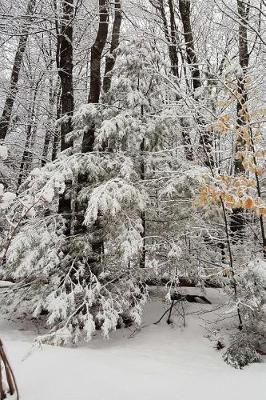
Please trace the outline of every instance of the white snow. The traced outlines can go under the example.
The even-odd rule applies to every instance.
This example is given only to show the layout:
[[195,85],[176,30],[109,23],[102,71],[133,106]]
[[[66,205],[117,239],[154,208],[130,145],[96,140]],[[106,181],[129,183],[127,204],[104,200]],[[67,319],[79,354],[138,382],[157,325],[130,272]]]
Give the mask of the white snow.
[[0,209],[6,209],[10,204],[16,197],[17,196],[13,193],[9,192],[4,192],[4,185],[2,184],[0,184]]
[[0,280],[0,288],[7,288],[13,285],[15,284],[9,281],[4,281]]
[[[185,304],[186,312],[186,327],[182,326],[181,319],[175,319],[175,326],[168,326],[164,320],[158,325],[152,324],[162,315],[165,305],[155,299],[146,306],[144,327],[133,335],[131,330],[121,330],[114,333],[108,342],[97,336],[88,344],[75,348],[64,348],[44,346],[40,349],[32,349],[32,341],[39,333],[36,325],[33,320],[30,326],[23,321],[8,321],[2,317],[0,321],[0,333],[16,375],[21,394],[21,400],[137,400],[160,400],[168,398],[172,400],[238,400],[263,399],[265,394],[266,363],[252,364],[243,370],[236,370],[225,364],[221,357],[221,353],[214,349],[214,344],[206,338],[208,332],[204,327],[217,313],[224,317],[224,310],[217,309],[222,298],[216,295],[216,290],[208,290],[207,297],[215,304],[211,305],[197,305]],[[215,308],[216,312],[207,312]],[[192,294],[196,289],[190,289]]]
[[8,158],[8,150],[6,146],[2,145],[0,145],[0,159],[5,160]]

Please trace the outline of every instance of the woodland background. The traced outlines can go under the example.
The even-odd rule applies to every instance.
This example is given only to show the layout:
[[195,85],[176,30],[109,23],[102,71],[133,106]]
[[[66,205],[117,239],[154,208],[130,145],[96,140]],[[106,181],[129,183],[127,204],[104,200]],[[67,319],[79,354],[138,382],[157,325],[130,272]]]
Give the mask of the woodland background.
[[[266,245],[265,226],[266,207],[265,198],[265,80],[266,2],[262,0],[123,0],[46,0],[10,1],[0,0],[0,72],[1,240],[1,280],[10,282],[9,289],[1,295],[1,313],[35,318],[50,330],[38,338],[40,343],[65,344],[88,340],[100,329],[105,337],[118,328],[141,324],[143,308],[154,285],[162,286],[169,305],[175,301],[207,301],[206,287],[221,288],[227,296],[226,307],[231,322],[228,343],[221,343],[226,361],[237,368],[258,360],[265,354]],[[200,287],[203,293],[184,297],[182,286]]]

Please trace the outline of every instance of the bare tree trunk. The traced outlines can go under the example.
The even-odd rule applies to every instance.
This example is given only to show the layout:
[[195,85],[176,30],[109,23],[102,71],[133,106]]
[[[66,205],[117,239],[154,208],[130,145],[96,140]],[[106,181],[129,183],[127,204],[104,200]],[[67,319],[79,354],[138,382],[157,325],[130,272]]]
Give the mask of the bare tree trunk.
[[[201,79],[199,65],[195,50],[194,39],[192,30],[191,17],[191,4],[190,0],[179,0],[179,9],[182,23],[183,27],[187,61],[190,67],[191,73],[191,83],[194,96],[196,95],[196,91],[201,87]],[[212,167],[214,165],[214,161],[212,153],[213,141],[212,132],[208,132],[206,128],[206,123],[199,113],[196,117],[197,122],[200,134],[199,142],[201,147],[202,152],[205,165]],[[194,98],[197,100],[197,97]]]
[[[245,2],[247,1],[237,0],[238,12],[240,21],[239,22],[239,63],[242,70],[242,74],[238,77],[238,81],[237,114],[237,130],[241,130],[241,128],[247,125],[247,119],[248,111],[247,106],[248,96],[246,88],[246,82],[247,70],[249,63],[248,38],[247,21],[249,13],[249,5]],[[243,165],[243,161],[240,157],[240,159],[235,161],[235,172],[238,174],[244,173],[245,169]],[[241,133],[237,139],[236,147],[236,151],[242,151],[245,147],[245,143],[242,138]]]
[[[140,216],[141,217],[142,225],[142,230],[141,235],[143,243],[142,244],[142,250],[140,258],[140,268],[145,268],[146,264],[146,234],[147,230],[146,217],[146,213],[147,212],[143,211]],[[141,153],[140,174],[140,179],[143,180],[145,179],[145,174],[146,170],[145,165],[145,153],[144,155],[145,149],[145,139],[143,139],[140,147]],[[141,109],[141,116],[143,119],[144,113],[144,108],[142,104]]]
[[171,61],[171,64],[173,75],[178,78],[179,77],[179,73],[178,66],[179,65],[178,58],[178,53],[177,49],[178,45],[177,34],[177,28],[175,20],[175,10],[173,2],[173,0],[168,0],[169,9],[170,13],[170,30],[169,39],[170,37],[169,53]]
[[[61,136],[60,131],[58,127],[55,127],[54,138],[53,136],[52,153],[52,161],[54,161],[57,157],[58,151],[60,151],[60,138]],[[55,96],[56,96],[56,115],[57,121],[60,117],[61,115],[61,85],[59,81],[58,83]]]
[[91,61],[90,90],[88,100],[89,103],[97,103],[99,102],[101,86],[101,63],[102,53],[104,48],[106,44],[108,32],[109,21],[109,17],[107,0],[99,0],[99,10],[100,18],[97,35],[94,43],[91,49]]
[[[61,0],[62,8],[62,15],[60,29],[56,21],[57,39],[57,58],[58,74],[61,82],[60,103],[60,114],[63,119],[61,126],[61,152],[73,146],[73,140],[66,140],[66,135],[72,131],[72,119],[74,108],[73,74],[73,29],[74,9],[73,0]],[[66,193],[62,194],[59,199],[59,205],[58,212],[64,216],[66,223],[65,235],[68,236],[71,234],[72,224],[72,195],[71,197],[72,182],[66,182]],[[54,1],[55,11],[57,15],[56,1]]]
[[28,116],[28,120],[26,132],[26,140],[24,149],[20,166],[20,171],[18,179],[17,188],[19,188],[24,178],[26,177],[27,173],[30,169],[31,164],[32,160],[32,146],[34,142],[33,137],[34,133],[36,133],[36,101],[39,85],[40,81],[41,82],[41,78],[37,83],[34,89],[33,97],[31,106],[29,112]]
[[74,11],[73,0],[62,0],[62,13],[63,11],[60,30],[58,36],[58,56],[57,60],[58,66],[58,72],[61,82],[61,115],[64,119],[61,125],[61,149],[62,151],[72,146],[73,142],[71,140],[67,142],[66,137],[67,134],[72,131],[72,119],[74,107],[73,77],[73,25]]
[[105,71],[105,75],[103,81],[103,89],[104,93],[108,92],[111,86],[111,78],[112,80],[111,74],[115,64],[116,59],[116,55],[115,51],[117,48],[119,44],[121,24],[122,22],[122,17],[121,0],[115,0],[115,13],[112,32],[112,37],[111,41],[110,54],[107,55],[106,60]]
[[[246,81],[247,71],[249,64],[248,35],[248,27],[247,22],[248,22],[250,6],[249,2],[237,0],[237,4],[239,20],[239,30],[238,34],[239,46],[239,62],[242,72],[237,81],[238,90],[237,103],[237,124],[236,129],[239,134],[238,135],[236,143],[236,152],[244,150],[246,146],[246,142],[243,139],[243,129],[248,129],[247,125],[248,121],[248,111],[247,107],[248,95],[246,87]],[[245,221],[244,210],[241,208],[234,208],[231,220],[230,227],[235,241],[242,238],[244,233]],[[243,158],[239,157],[235,162],[235,174],[245,174],[245,169],[243,163]]]
[[194,41],[192,30],[191,21],[191,4],[190,0],[179,0],[179,8],[182,22],[183,26],[184,36],[186,51],[187,61],[191,69],[192,84],[193,92],[201,86],[200,72],[197,58],[195,50]]
[[52,135],[55,130],[54,111],[57,94],[57,81],[54,88],[54,82],[52,73],[53,63],[53,56],[52,52],[51,35],[49,38],[49,58],[47,68],[49,75],[49,89],[48,98],[47,123],[44,141],[44,145],[42,155],[41,165],[43,166],[47,163],[48,159],[48,153],[50,144],[52,137]]
[[[98,103],[99,101],[102,83],[101,80],[101,65],[102,53],[104,48],[106,44],[108,32],[109,21],[109,17],[107,0],[99,0],[98,7],[99,5],[99,22],[97,35],[94,43],[91,49],[90,81],[90,89],[88,99],[88,103]],[[82,152],[84,153],[93,151],[94,141],[94,128],[87,131],[84,135],[82,143]]]
[[[101,75],[101,66],[102,54],[107,40],[109,23],[108,0],[99,0],[98,4],[99,14],[99,21],[97,35],[94,43],[91,49],[90,80],[90,89],[88,99],[88,103],[99,103],[102,82]],[[92,248],[93,254],[90,260],[91,265],[95,264],[97,266],[102,257],[104,250],[103,234],[102,233],[101,215],[100,214],[91,230],[92,238]],[[85,153],[93,151],[95,136],[95,128],[93,127],[84,133],[82,144],[82,152]],[[83,213],[78,204],[76,206],[76,233],[80,233],[86,229],[82,225]],[[80,174],[78,181],[79,188],[87,181],[87,176]]]
[[[165,8],[164,1],[162,0],[158,0],[158,4],[152,0],[150,0],[151,4],[158,10],[162,19],[163,25],[163,29],[165,37],[167,42],[169,58],[171,63],[171,68],[173,76],[177,77],[179,76],[178,65],[177,43],[176,42],[176,31],[175,29],[175,34],[172,28],[171,30],[171,34],[170,36],[167,18]],[[173,20],[171,15],[171,22],[173,23]],[[173,7],[171,7],[171,10],[173,10]],[[170,4],[171,0],[169,0]]]
[[[172,75],[176,78],[179,78],[179,72],[178,65],[179,67],[178,54],[178,45],[177,28],[175,20],[175,10],[173,0],[168,0],[168,3],[170,15],[170,27],[169,29],[165,8],[164,1],[160,0],[156,3],[152,0],[150,0],[152,5],[158,10],[161,16],[163,23],[163,29],[166,40],[167,41],[169,58],[170,59]],[[183,117],[179,120],[182,128],[182,135],[185,154],[187,160],[190,161],[194,160],[193,153],[190,136],[189,133],[189,125]],[[177,101],[179,98],[177,95]]]
[[23,56],[26,49],[26,46],[29,34],[29,23],[31,20],[34,9],[37,0],[29,0],[27,8],[26,15],[28,16],[27,21],[24,26],[19,41],[17,49],[15,56],[13,67],[11,74],[9,89],[7,95],[2,113],[0,120],[0,139],[4,140],[7,134],[10,125],[12,112],[16,96],[18,89],[18,84],[19,76],[22,64]]
[[[169,9],[170,13],[170,36],[169,34],[170,42],[169,51],[172,68],[173,75],[177,78],[179,77],[178,62],[178,52],[177,45],[178,47],[177,33],[177,29],[175,19],[175,10],[173,0],[168,0]],[[183,142],[186,158],[189,161],[193,161],[194,157],[193,158],[193,153],[190,135],[188,130],[189,126],[186,120],[182,116],[180,123],[182,128],[182,132]]]
[[49,78],[49,96],[48,117],[45,135],[44,141],[44,145],[42,155],[41,165],[43,166],[47,163],[48,153],[50,143],[53,129],[52,130],[52,126],[51,122],[53,119],[54,98],[53,87],[53,80],[51,76]]

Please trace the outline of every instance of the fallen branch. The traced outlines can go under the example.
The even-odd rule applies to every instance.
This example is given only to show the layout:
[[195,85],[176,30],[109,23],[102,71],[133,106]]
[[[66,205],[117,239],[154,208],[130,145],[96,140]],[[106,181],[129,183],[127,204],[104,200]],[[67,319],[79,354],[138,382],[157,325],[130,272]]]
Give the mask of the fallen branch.
[[156,325],[161,322],[161,321],[165,315],[169,312],[168,318],[167,319],[167,323],[170,324],[171,323],[171,319],[170,319],[172,312],[173,309],[176,304],[181,301],[186,301],[191,303],[195,303],[212,304],[205,296],[197,295],[188,295],[190,294],[184,295],[176,292],[171,295],[171,301],[172,299],[171,305],[163,314],[160,318],[159,320],[154,323]]
[[173,299],[171,305],[167,310],[166,310],[160,318],[159,320],[154,323],[156,325],[161,322],[161,321],[163,318],[168,312],[169,310],[169,315],[167,321],[169,323],[170,318],[173,307],[181,300],[174,301]]

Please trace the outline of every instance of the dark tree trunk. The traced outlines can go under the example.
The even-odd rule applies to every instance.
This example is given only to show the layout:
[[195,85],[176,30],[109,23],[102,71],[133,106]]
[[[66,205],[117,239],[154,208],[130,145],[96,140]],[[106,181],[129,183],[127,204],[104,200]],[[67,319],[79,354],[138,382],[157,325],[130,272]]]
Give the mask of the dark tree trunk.
[[195,50],[194,41],[192,30],[191,21],[191,5],[190,0],[179,0],[179,8],[182,22],[183,26],[184,36],[186,51],[187,61],[191,69],[192,84],[193,92],[201,86],[200,72],[197,58]]
[[171,64],[171,68],[173,76],[179,77],[178,63],[177,40],[177,32],[175,20],[174,6],[173,5],[172,0],[168,0],[168,2],[170,13],[170,33],[166,14],[164,2],[163,0],[159,0],[157,8],[159,10],[163,23],[163,29],[166,40],[167,41],[169,57]]
[[32,104],[30,108],[28,116],[28,120],[26,132],[26,140],[24,149],[20,166],[20,171],[18,179],[17,187],[18,189],[29,172],[31,166],[32,160],[32,149],[34,141],[34,137],[36,133],[36,101],[40,80],[36,84],[33,95]]
[[[107,0],[99,0],[99,22],[97,35],[94,43],[91,49],[90,81],[90,89],[88,99],[88,103],[98,103],[99,101],[102,83],[101,82],[101,65],[102,53],[104,48],[106,44],[108,32],[109,21],[109,17]],[[82,145],[82,152],[84,153],[93,151],[94,141],[94,134],[95,136],[94,127],[86,131],[83,138]]]
[[[239,20],[239,62],[242,72],[238,79],[237,115],[237,130],[241,131],[241,129],[247,125],[247,117],[248,113],[247,106],[248,97],[245,80],[246,80],[247,70],[249,63],[248,36],[247,21],[249,13],[249,7],[246,2],[241,0],[237,0]],[[245,171],[243,164],[242,159],[240,159],[235,161],[235,172],[238,174],[244,173]],[[245,143],[241,137],[241,133],[237,140],[236,147],[236,151],[242,151],[245,147]]]
[[107,0],[99,0],[99,12],[100,18],[97,35],[94,43],[91,49],[91,57],[90,90],[88,99],[88,103],[97,103],[99,102],[101,87],[101,65],[102,53],[104,48],[106,44],[108,32],[109,21],[109,17]]
[[[58,152],[60,151],[60,142],[61,134],[59,128],[56,126],[55,128],[52,146],[52,161],[54,161],[57,157]],[[59,119],[61,115],[61,85],[59,81],[58,84],[58,85],[55,96],[56,96],[56,111],[57,119]]]
[[[237,105],[237,124],[236,129],[239,134],[236,143],[236,152],[244,150],[246,146],[246,142],[242,137],[243,129],[247,128],[248,118],[248,111],[247,106],[248,96],[246,86],[246,81],[247,71],[249,64],[248,35],[248,27],[247,23],[249,16],[250,4],[245,1],[237,0],[237,4],[239,20],[239,30],[238,34],[239,46],[239,62],[242,72],[237,81],[238,88]],[[231,217],[230,226],[234,242],[235,241],[242,239],[244,234],[245,220],[244,210],[241,208],[235,208]],[[235,161],[235,172],[237,175],[246,173],[243,163],[243,158],[238,157]]]
[[49,100],[48,119],[47,124],[44,141],[44,145],[42,155],[41,165],[43,166],[47,163],[48,159],[48,152],[53,130],[52,127],[51,121],[53,121],[53,111],[54,95],[52,85],[52,78],[50,78],[49,81]]
[[52,51],[51,36],[49,39],[49,61],[47,67],[48,72],[49,70],[49,91],[48,98],[47,123],[44,141],[44,145],[42,154],[42,158],[41,165],[44,166],[48,160],[48,156],[49,148],[53,134],[55,131],[54,111],[57,95],[57,81],[54,88],[54,81],[52,73],[53,65],[53,56]]
[[62,17],[60,31],[58,37],[58,72],[61,83],[61,116],[65,119],[61,125],[61,149],[62,151],[72,146],[73,142],[71,140],[66,142],[66,135],[72,131],[72,119],[74,107],[73,78],[73,25],[74,11],[73,0],[62,0],[62,7],[63,15]]
[[[144,211],[142,212],[141,212],[142,230],[141,235],[143,243],[142,246],[142,250],[140,258],[140,268],[145,268],[146,264],[146,233],[147,229],[146,218],[146,212]],[[145,153],[144,155],[145,149],[145,140],[143,139],[140,150],[141,150],[141,159],[140,172],[140,176],[141,180],[145,180]],[[144,110],[142,105],[141,107],[141,112],[142,118],[144,115]]]
[[115,13],[112,32],[112,37],[111,41],[110,54],[106,56],[105,75],[103,81],[103,89],[104,93],[108,92],[111,86],[111,78],[112,80],[111,74],[115,64],[116,59],[116,55],[115,50],[119,47],[120,32],[122,20],[121,0],[115,0]]
[[[178,50],[177,29],[175,19],[175,10],[173,0],[168,0],[169,9],[170,13],[170,32],[169,39],[170,37],[169,53],[171,62],[172,70],[173,75],[177,78],[179,77],[178,62]],[[186,159],[189,161],[193,161],[194,157],[193,158],[193,153],[190,135],[188,129],[188,124],[183,117],[180,122],[182,129],[182,136]]]
[[[61,151],[71,148],[73,144],[73,140],[66,140],[66,135],[72,131],[72,119],[74,107],[73,76],[73,29],[74,9],[73,0],[62,0],[62,16],[60,28],[56,25],[58,42],[57,43],[57,58],[58,74],[61,82],[60,103],[60,115],[63,119],[61,126]],[[65,217],[66,224],[65,235],[68,236],[71,234],[72,224],[72,196],[71,194],[72,182],[66,182],[66,192],[60,196],[58,212]],[[56,145],[56,137],[55,139],[53,152],[57,152]],[[55,8],[56,6],[56,2],[54,2]]]
[[[99,103],[102,83],[101,74],[101,66],[102,54],[106,44],[108,34],[109,20],[108,4],[107,0],[99,0],[98,4],[99,10],[99,21],[97,35],[94,43],[91,49],[90,80],[90,89],[88,99],[88,103]],[[89,261],[97,269],[104,252],[103,231],[101,220],[101,215],[99,215],[94,225],[91,229],[92,241],[92,251],[93,253]],[[85,153],[93,151],[95,136],[95,130],[93,126],[84,133],[82,144],[82,152]],[[86,229],[82,225],[83,212],[82,212],[77,204],[76,210],[77,214],[76,227],[76,233],[80,233]],[[79,187],[81,187],[87,182],[87,176],[81,174],[78,179]]]
[[[191,81],[192,90],[197,102],[196,92],[201,86],[201,79],[199,65],[195,50],[194,39],[192,30],[191,17],[191,4],[190,0],[179,0],[179,9],[182,23],[183,27],[183,31],[185,43],[186,53],[187,62],[190,68],[191,72]],[[200,114],[198,113],[196,118],[200,135],[199,141],[202,152],[202,156],[205,165],[211,167],[214,165],[214,161],[212,153],[213,143],[213,137],[212,132],[208,132],[206,128],[206,123]]]
[[[175,10],[173,0],[168,0],[168,3],[170,15],[170,27],[169,29],[165,7],[163,0],[159,0],[157,6],[152,1],[152,5],[156,7],[160,14],[162,19],[163,25],[163,29],[165,37],[167,42],[168,48],[168,52],[171,65],[171,70],[172,74],[175,78],[179,78],[179,71],[178,67],[179,63],[178,58],[178,44],[177,29],[175,19]],[[190,136],[189,133],[189,125],[186,121],[185,118],[181,118],[180,122],[182,129],[182,136],[186,159],[191,162],[194,159]],[[177,95],[177,101],[179,98]]]
[[35,5],[36,0],[29,0],[26,13],[27,17],[27,22],[23,28],[22,33],[20,37],[17,49],[15,56],[13,67],[11,74],[9,89],[7,95],[2,113],[0,120],[0,139],[4,140],[7,134],[10,125],[13,107],[18,89],[18,82],[24,54],[29,34],[29,26],[28,24],[31,20]]
[[177,33],[177,29],[175,19],[175,10],[173,2],[173,0],[168,0],[169,9],[170,13],[170,32],[169,36],[170,40],[169,47],[169,53],[171,62],[171,66],[172,70],[174,76],[178,78],[179,77],[179,73],[178,66],[179,65],[178,58],[178,46]]

